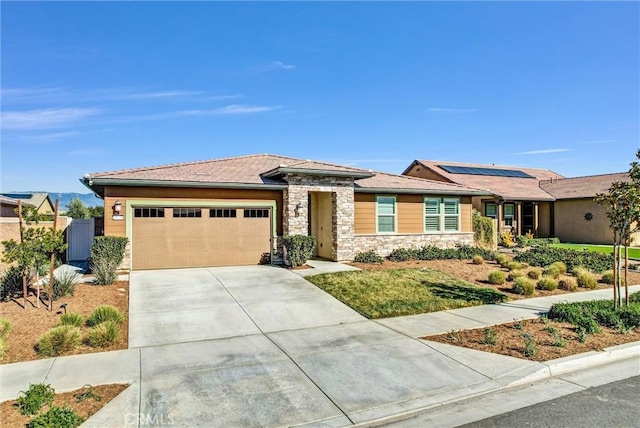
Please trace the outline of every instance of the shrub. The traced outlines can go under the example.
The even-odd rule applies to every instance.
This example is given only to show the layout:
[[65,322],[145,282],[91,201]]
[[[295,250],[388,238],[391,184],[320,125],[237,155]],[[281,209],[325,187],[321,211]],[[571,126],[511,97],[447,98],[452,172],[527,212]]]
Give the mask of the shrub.
[[288,265],[295,268],[303,265],[312,257],[313,251],[316,245],[316,238],[312,236],[300,235],[289,235],[283,237],[283,242],[286,252],[286,261]]
[[[21,296],[23,291],[21,271],[17,266],[10,266],[8,269],[0,274],[0,300],[4,301],[8,301],[14,298]],[[27,276],[27,284],[31,283],[33,276],[30,272]]]
[[8,319],[4,318],[0,318],[0,337],[6,339],[11,331],[12,329],[12,325],[10,321]]
[[497,341],[495,332],[492,327],[489,327],[484,329],[484,343],[488,345],[495,345]]
[[7,339],[0,337],[0,360],[2,360],[6,354],[8,346],[7,341]]
[[479,244],[490,247],[494,245],[493,239],[494,231],[494,223],[491,218],[482,216],[478,210],[472,209],[472,227],[474,234],[474,241]]
[[106,347],[115,343],[119,335],[119,328],[117,323],[113,321],[106,321],[95,326],[90,329],[87,335],[87,343],[93,347]]
[[594,300],[589,301],[566,303],[557,303],[552,306],[549,312],[549,318],[557,320],[571,323],[582,329],[588,334],[598,332],[600,326],[611,328],[624,329],[631,329],[640,327],[640,304],[635,302],[623,307],[615,308],[613,302],[609,300]]
[[561,275],[563,275],[567,273],[567,267],[565,263],[561,261],[558,261],[553,263],[549,266],[554,266],[559,270]]
[[457,245],[456,248],[457,258],[462,260],[471,259],[475,256],[481,256],[485,260],[495,260],[497,253],[491,250],[475,246],[463,245]]
[[549,247],[535,247],[514,256],[516,261],[526,262],[533,266],[547,266],[555,262],[560,261],[564,263],[568,270],[572,271],[576,266],[583,266],[595,272],[600,272],[612,268],[613,264],[613,255],[596,252],[591,252],[586,250],[578,251],[570,249]]
[[535,340],[531,334],[527,333],[522,333],[522,336],[525,341],[525,346],[523,352],[525,356],[530,358],[534,357],[537,352],[537,345],[535,342]]
[[495,261],[500,265],[504,267],[506,267],[506,266],[511,260],[509,257],[503,254],[497,254],[495,258]]
[[33,415],[39,412],[43,406],[52,404],[54,399],[55,393],[54,389],[48,384],[39,383],[37,384],[30,384],[30,385],[27,391],[21,391],[16,404],[19,410],[22,415]]
[[547,276],[544,276],[538,281],[537,286],[538,288],[543,290],[552,291],[557,289],[558,288],[558,284],[557,280],[551,277]]
[[354,262],[363,263],[376,264],[380,264],[383,262],[383,258],[377,254],[374,250],[368,250],[370,251],[361,252],[357,254],[354,258]]
[[27,423],[27,428],[75,428],[81,425],[84,419],[68,406],[60,407],[53,405],[46,413],[39,415]]
[[614,274],[613,270],[609,270],[602,273],[602,282],[606,284],[614,284]]
[[497,285],[501,285],[505,283],[506,281],[504,272],[498,270],[494,270],[489,273],[488,280],[490,284]]
[[506,266],[510,271],[513,270],[519,270],[523,269],[528,266],[526,263],[516,262],[517,261],[512,261],[506,264],[508,265]]
[[536,285],[534,281],[528,278],[524,277],[520,277],[515,280],[513,288],[514,292],[521,295],[530,296],[534,294]]
[[528,271],[527,276],[532,279],[536,280],[541,278],[543,271],[542,269],[538,267],[534,267]]
[[73,350],[80,344],[81,338],[80,328],[70,325],[61,325],[51,329],[42,335],[39,340],[37,346],[37,352],[41,355],[49,357],[57,356],[63,353]]
[[560,268],[556,265],[553,264],[548,266],[544,269],[544,275],[555,279],[558,279],[562,273]]
[[117,271],[123,260],[127,243],[128,241],[126,237],[106,236],[94,237],[94,242],[91,248],[89,266],[95,277],[96,281],[99,285],[109,285],[114,283],[117,279]]
[[483,257],[479,255],[474,255],[472,259],[472,263],[476,265],[480,265],[484,264],[484,259]]
[[578,286],[576,279],[572,277],[568,277],[561,279],[558,284],[559,288],[564,289],[562,290],[570,291],[572,292],[577,290]]
[[597,280],[596,275],[589,271],[585,269],[580,269],[573,273],[576,277],[577,283],[580,287],[592,289],[597,287]]
[[[80,275],[70,269],[64,269],[54,273],[53,294],[53,300],[56,300],[62,297],[74,295],[75,288],[79,281]],[[45,286],[48,288],[49,278],[44,278]]]
[[514,242],[514,238],[511,232],[510,231],[506,231],[506,232],[501,233],[500,237],[501,245],[506,246],[504,247],[509,247],[513,246]]
[[75,313],[68,313],[60,316],[58,323],[58,325],[69,325],[77,327],[81,327],[83,325],[84,321],[83,317],[79,314]]
[[87,326],[96,326],[99,324],[106,322],[111,321],[119,325],[124,322],[124,315],[116,308],[112,306],[107,305],[103,305],[96,308],[92,313],[87,320]]
[[525,272],[522,270],[514,270],[510,272],[508,278],[509,281],[513,281],[518,278],[525,276]]

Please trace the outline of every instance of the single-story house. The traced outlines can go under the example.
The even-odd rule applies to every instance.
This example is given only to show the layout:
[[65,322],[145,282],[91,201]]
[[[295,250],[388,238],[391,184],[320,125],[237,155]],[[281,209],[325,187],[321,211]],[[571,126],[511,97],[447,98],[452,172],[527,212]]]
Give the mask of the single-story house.
[[341,165],[268,154],[252,155],[100,173],[87,174],[80,180],[104,200],[105,215],[104,234],[129,237],[129,244],[124,268],[143,269],[256,264],[267,256],[273,259],[282,254],[282,235],[312,235],[317,237],[316,256],[333,260],[352,260],[357,253],[372,249],[384,256],[399,247],[414,247],[431,244],[446,247],[473,243],[471,208],[473,197],[489,196],[489,192],[459,184],[384,173]]
[[[20,202],[16,199],[2,195],[0,193],[0,217],[5,218],[10,218],[19,217],[16,211]],[[24,206],[32,206],[31,204],[27,203],[23,203]]]
[[54,205],[51,200],[48,193],[44,192],[35,192],[31,193],[4,193],[0,194],[2,196],[16,201],[21,200],[24,205],[35,207],[38,213],[43,214],[53,214],[54,210]]
[[[555,235],[562,241],[580,243],[611,244],[613,240],[613,233],[604,207],[595,203],[593,198],[600,193],[607,193],[612,182],[631,182],[628,172],[558,179],[541,181],[540,187],[555,198],[554,207],[553,228]],[[640,245],[640,232],[632,234],[632,245]]]
[[553,202],[555,198],[540,187],[539,181],[563,178],[560,174],[544,169],[524,168],[494,165],[462,163],[445,161],[423,160],[416,160],[402,173],[405,175],[463,185],[488,191],[489,195],[473,196],[473,207],[483,215],[497,220],[499,234],[510,230],[515,236],[530,232],[537,236],[552,236]]

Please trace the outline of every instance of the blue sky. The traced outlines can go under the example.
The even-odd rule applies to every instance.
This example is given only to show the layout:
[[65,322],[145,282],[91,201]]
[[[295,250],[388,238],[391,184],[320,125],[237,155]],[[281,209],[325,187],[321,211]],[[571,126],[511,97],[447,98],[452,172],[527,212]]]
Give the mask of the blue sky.
[[87,191],[78,181],[83,173],[264,152],[335,162],[399,173],[415,158],[550,168],[566,176],[626,171],[640,143],[640,6],[638,2],[618,3],[572,2],[500,3],[336,3],[128,3],[118,2],[88,3],[2,3],[2,190]]

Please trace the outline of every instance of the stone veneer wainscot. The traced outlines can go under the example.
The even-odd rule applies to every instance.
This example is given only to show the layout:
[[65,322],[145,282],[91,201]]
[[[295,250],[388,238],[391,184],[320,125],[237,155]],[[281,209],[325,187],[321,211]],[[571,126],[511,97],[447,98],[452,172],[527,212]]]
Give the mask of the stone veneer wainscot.
[[384,257],[389,255],[394,249],[401,248],[418,248],[425,246],[432,245],[441,248],[454,248],[459,244],[474,245],[474,240],[473,233],[464,232],[454,233],[449,232],[440,234],[366,234],[354,236],[354,250],[355,254],[366,251],[373,250],[379,255]]

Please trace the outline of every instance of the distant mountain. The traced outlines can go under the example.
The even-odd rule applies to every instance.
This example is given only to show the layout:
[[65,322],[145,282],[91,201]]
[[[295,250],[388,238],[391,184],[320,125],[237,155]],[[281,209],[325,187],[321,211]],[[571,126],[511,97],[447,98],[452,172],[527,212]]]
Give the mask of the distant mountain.
[[57,197],[59,200],[60,211],[67,210],[68,206],[72,199],[79,198],[87,207],[99,206],[103,206],[103,200],[96,197],[94,193],[49,193],[49,196],[54,204]]

